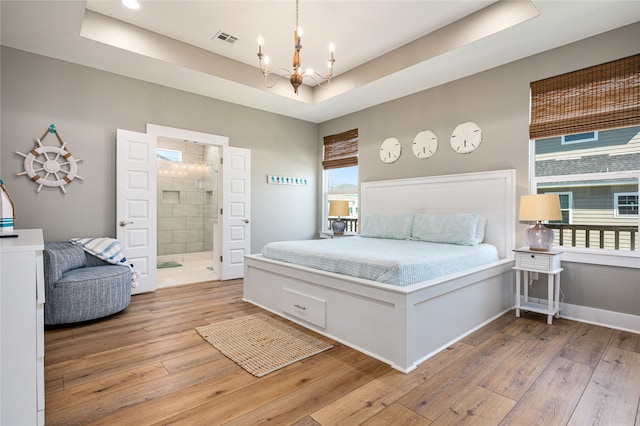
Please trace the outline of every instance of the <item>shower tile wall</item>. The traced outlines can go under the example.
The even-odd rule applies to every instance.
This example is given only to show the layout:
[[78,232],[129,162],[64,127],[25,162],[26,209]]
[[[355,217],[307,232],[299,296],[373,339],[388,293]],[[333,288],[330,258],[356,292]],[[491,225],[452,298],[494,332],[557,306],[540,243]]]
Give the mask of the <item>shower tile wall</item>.
[[158,225],[157,252],[158,256],[209,251],[213,251],[213,231],[217,217],[217,180],[218,148],[193,143],[174,141],[158,140],[158,147],[182,151],[182,163],[176,163],[158,159]]

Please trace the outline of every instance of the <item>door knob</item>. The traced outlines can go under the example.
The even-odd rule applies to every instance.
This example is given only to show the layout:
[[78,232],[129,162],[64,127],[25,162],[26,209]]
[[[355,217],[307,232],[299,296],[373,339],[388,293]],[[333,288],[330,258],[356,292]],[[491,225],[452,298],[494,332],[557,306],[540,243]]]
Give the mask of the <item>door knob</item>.
[[131,221],[124,221],[124,220],[119,222],[119,226],[123,227],[129,224],[133,224],[135,222]]
[[246,224],[250,223],[250,220],[245,218],[244,221],[244,223],[248,223]]

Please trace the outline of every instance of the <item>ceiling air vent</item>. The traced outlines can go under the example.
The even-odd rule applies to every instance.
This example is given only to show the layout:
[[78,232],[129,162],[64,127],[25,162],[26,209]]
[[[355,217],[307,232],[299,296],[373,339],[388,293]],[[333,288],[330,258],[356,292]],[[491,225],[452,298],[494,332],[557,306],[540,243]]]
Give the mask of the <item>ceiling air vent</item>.
[[230,34],[223,31],[218,31],[214,37],[213,36],[212,40],[216,40],[223,43],[231,45],[235,43],[238,39],[238,38]]

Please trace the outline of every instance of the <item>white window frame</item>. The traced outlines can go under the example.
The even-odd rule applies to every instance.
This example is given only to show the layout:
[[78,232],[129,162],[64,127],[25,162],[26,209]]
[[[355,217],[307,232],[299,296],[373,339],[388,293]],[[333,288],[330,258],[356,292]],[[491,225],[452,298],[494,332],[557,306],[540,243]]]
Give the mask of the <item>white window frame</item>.
[[638,214],[632,215],[634,214],[620,214],[619,211],[619,197],[624,196],[634,196],[638,197],[639,193],[637,192],[623,192],[621,193],[614,193],[614,217],[617,218],[628,218],[632,219],[634,218],[638,218]]
[[[633,268],[640,269],[640,252],[636,251],[625,251],[609,249],[589,248],[582,248],[563,246],[562,249],[564,252],[562,257],[563,261]],[[640,172],[636,171],[628,171],[551,176],[547,176],[535,177],[535,140],[530,140],[529,149],[529,194],[536,194],[538,184],[543,183],[554,183],[568,181],[584,181],[622,179],[637,179],[640,183]]]
[[568,196],[569,200],[569,206],[567,209],[563,209],[561,204],[561,211],[565,210],[569,212],[569,215],[568,222],[565,224],[569,224],[573,223],[573,192],[567,191],[562,192],[550,191],[545,191],[545,193],[551,193],[556,194],[560,196],[564,196],[564,195]]
[[[320,232],[321,233],[330,231],[327,225],[329,221],[328,212],[328,206],[329,202],[328,197],[328,176],[330,169],[322,169],[322,224]],[[360,203],[359,196],[359,189],[358,192],[358,201],[354,212],[354,206],[352,206],[350,202],[349,206],[350,216],[355,215],[353,216],[359,217],[359,207]],[[350,167],[358,167],[358,164],[353,166],[347,166]],[[359,188],[359,181],[358,186]]]
[[598,131],[594,131],[592,132],[588,132],[576,133],[579,134],[593,133],[593,136],[591,137],[584,138],[572,140],[566,140],[566,136],[572,136],[574,135],[565,135],[561,136],[561,145],[565,145],[582,143],[589,142],[597,141],[599,136],[598,135]]
[[329,202],[328,197],[328,169],[322,169],[322,222],[320,232],[326,232],[331,230],[328,227],[328,206]]

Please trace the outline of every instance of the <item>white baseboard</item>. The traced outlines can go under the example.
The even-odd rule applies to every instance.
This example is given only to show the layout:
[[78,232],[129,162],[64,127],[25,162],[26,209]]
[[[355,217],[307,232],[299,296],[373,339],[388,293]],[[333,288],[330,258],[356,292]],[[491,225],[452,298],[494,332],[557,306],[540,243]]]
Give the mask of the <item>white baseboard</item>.
[[611,328],[640,334],[640,316],[633,315],[583,306],[561,303],[560,317],[568,319]]
[[[560,303],[560,317],[567,319],[630,332],[640,334],[640,316],[605,310],[583,306],[564,303]],[[529,297],[539,303],[546,305],[547,299],[539,299]]]

